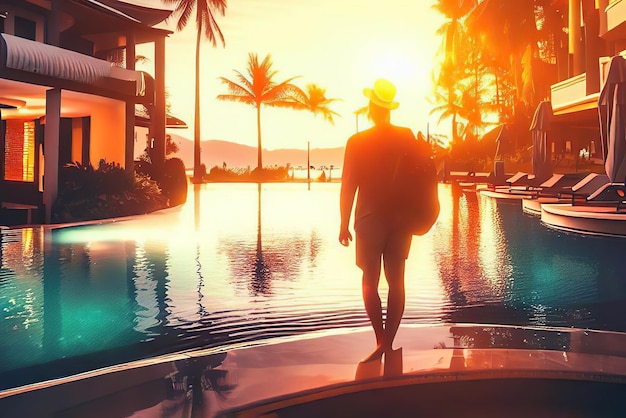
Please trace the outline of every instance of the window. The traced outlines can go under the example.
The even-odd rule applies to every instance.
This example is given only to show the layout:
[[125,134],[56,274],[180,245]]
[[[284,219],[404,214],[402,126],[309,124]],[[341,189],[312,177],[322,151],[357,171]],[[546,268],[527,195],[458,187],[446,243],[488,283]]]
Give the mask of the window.
[[15,16],[14,21],[14,35],[20,37],[31,40],[36,41],[36,22],[19,16]]
[[35,141],[35,124],[31,121],[26,121],[6,120],[5,148],[5,172],[4,179],[11,181],[34,182]]
[[2,7],[0,7],[0,32],[9,34],[26,39],[39,42],[44,42],[44,16],[38,13],[18,7],[14,7],[3,2]]

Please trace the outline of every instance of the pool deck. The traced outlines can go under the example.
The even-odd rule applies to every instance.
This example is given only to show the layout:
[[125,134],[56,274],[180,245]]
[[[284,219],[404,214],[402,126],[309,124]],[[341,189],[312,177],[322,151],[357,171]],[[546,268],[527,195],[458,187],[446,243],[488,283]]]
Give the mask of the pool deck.
[[[368,354],[374,343],[373,333],[370,328],[336,330],[302,336],[261,341],[257,344],[219,349],[189,351],[107,368],[61,379],[22,387],[0,392],[0,410],[4,416],[62,417],[164,417],[267,416],[276,410],[356,393],[393,388],[414,391],[434,383],[493,382],[505,384],[513,379],[519,381],[600,382],[618,385],[620,395],[626,387],[626,334],[564,329],[526,328],[468,324],[437,326],[401,326],[395,345],[402,348],[395,369],[376,366],[358,369],[359,360]],[[433,408],[445,408],[441,400],[461,395],[460,391],[426,403]],[[385,397],[378,399],[376,405],[384,405]]]

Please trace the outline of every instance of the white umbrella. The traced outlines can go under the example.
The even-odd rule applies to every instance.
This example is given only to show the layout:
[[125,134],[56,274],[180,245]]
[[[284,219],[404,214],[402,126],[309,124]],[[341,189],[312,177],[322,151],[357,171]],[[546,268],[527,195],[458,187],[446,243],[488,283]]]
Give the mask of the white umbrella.
[[611,183],[624,181],[626,177],[626,81],[626,60],[620,56],[615,56],[610,61],[606,79],[598,100],[601,142],[604,158],[606,173]]
[[536,179],[541,179],[548,178],[551,174],[551,166],[547,146],[547,136],[550,126],[553,114],[551,103],[548,101],[541,101],[536,109],[530,128],[533,146],[532,161],[532,169]]

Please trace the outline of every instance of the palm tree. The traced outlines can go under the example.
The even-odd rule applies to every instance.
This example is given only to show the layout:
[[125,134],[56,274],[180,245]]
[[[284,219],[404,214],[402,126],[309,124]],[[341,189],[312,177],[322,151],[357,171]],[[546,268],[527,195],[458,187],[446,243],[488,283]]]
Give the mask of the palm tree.
[[477,0],[438,0],[432,7],[447,18],[446,22],[435,33],[442,36],[442,42],[438,52],[441,57],[440,71],[434,83],[435,87],[442,87],[444,91],[437,91],[435,95],[436,102],[440,104],[436,111],[442,111],[440,119],[451,118],[452,128],[452,142],[457,142],[458,132],[456,120],[460,106],[459,102],[461,83],[465,77],[467,69],[467,64],[464,59],[467,55],[467,38],[462,20],[476,4]]
[[306,90],[304,99],[302,103],[303,109],[308,110],[313,113],[314,116],[321,115],[325,120],[334,125],[334,116],[341,116],[336,112],[330,109],[331,104],[341,100],[337,98],[326,98],[326,89],[322,88],[314,83],[310,83],[306,85]]
[[[331,104],[340,100],[336,98],[326,98],[326,89],[325,89],[313,83],[306,84],[306,90],[304,100],[302,103],[302,109],[312,112],[315,118],[320,113],[324,119],[333,125],[334,125],[334,116],[340,116],[338,113],[330,109]],[[310,145],[307,148],[307,180],[310,184]]]
[[262,171],[261,109],[261,105],[295,109],[302,109],[307,95],[298,87],[291,83],[297,77],[293,77],[279,83],[274,81],[277,71],[272,68],[271,54],[267,54],[263,61],[259,63],[258,55],[254,53],[249,53],[247,76],[236,70],[232,70],[236,73],[236,82],[223,77],[218,78],[227,88],[230,94],[221,94],[217,96],[218,100],[244,103],[256,107],[257,118],[258,150],[257,168]]
[[212,44],[215,48],[219,39],[224,47],[225,43],[224,37],[215,19],[214,14],[216,12],[224,16],[227,5],[227,0],[162,0],[167,4],[177,4],[172,14],[177,14],[179,17],[176,28],[179,32],[186,26],[192,16],[195,8],[195,16],[197,32],[195,58],[195,101],[194,124],[194,170],[193,179],[194,183],[198,183],[202,181],[200,154],[200,44],[203,34]]
[[356,133],[360,132],[359,131],[359,117],[363,115],[365,115],[368,119],[369,117],[369,107],[370,106],[366,105],[364,106],[359,108],[354,111],[356,124]]
[[502,63],[510,68],[516,89],[516,98],[527,104],[531,102],[534,93],[533,76],[533,60],[538,54],[538,37],[534,7],[535,0],[519,0],[515,2],[500,2],[485,0],[470,13],[466,21],[467,27],[475,37],[479,38],[487,49],[496,52]]
[[[532,117],[532,110],[550,94],[550,85],[558,80],[556,60],[562,53],[562,44],[567,45],[564,30],[566,28],[563,11],[558,11],[555,3],[549,0],[522,0],[506,2],[490,0],[483,0],[468,15],[465,22],[468,32],[476,39],[480,39],[483,50],[493,58],[491,65],[494,70],[505,71],[512,93],[512,110],[510,114],[510,123],[513,130],[520,133],[526,131]],[[517,138],[525,138],[530,141],[530,136],[513,135]]]

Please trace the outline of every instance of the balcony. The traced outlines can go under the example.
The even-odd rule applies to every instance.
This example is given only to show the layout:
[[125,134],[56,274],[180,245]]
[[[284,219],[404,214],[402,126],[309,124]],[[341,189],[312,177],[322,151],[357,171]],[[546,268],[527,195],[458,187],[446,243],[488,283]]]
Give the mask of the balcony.
[[554,114],[569,113],[576,111],[588,109],[597,106],[597,102],[599,93],[594,93],[587,96],[586,79],[586,74],[584,73],[557,83],[551,86],[551,101]]
[[607,40],[622,40],[626,39],[626,0],[614,0],[609,3],[605,10],[606,16],[606,32],[600,36]]
[[[599,97],[599,91],[601,91],[607,76],[609,63],[612,57],[599,57],[599,65],[600,85],[597,93],[587,94],[586,83],[586,74],[584,73],[557,83],[551,86],[551,101],[554,114],[559,114],[572,113],[577,111],[589,109],[597,107],[597,101]],[[626,50],[619,53],[626,58]]]

